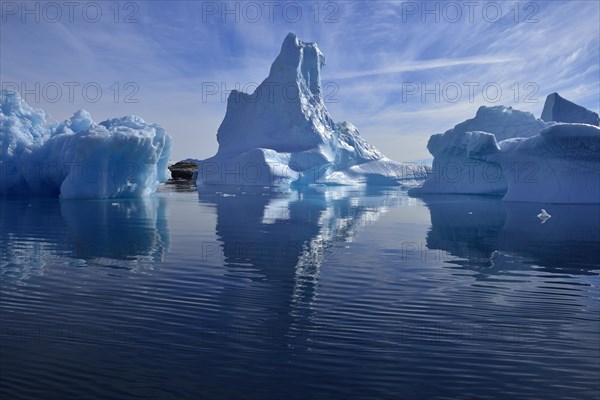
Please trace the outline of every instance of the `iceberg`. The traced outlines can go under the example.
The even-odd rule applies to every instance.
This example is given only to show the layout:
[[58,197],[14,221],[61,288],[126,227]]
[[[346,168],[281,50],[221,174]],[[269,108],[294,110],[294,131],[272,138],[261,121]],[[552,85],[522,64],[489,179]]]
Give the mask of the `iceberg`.
[[218,150],[216,155],[199,163],[197,175],[197,185],[217,184],[259,186],[304,186],[316,184],[333,185],[396,185],[419,178],[424,178],[425,169],[416,165],[399,163],[389,159],[362,138],[357,128],[349,122],[334,122],[324,104],[320,75],[326,59],[316,44],[301,41],[291,32],[283,42],[280,53],[272,64],[268,77],[250,94],[233,90],[228,97],[226,114],[217,132]]
[[434,157],[431,173],[421,186],[410,189],[410,194],[439,193],[470,194],[482,194],[503,195],[507,190],[507,183],[505,174],[498,164],[487,161],[487,156],[498,152],[509,143],[503,141],[519,137],[530,137],[537,134],[549,124],[533,116],[533,114],[502,106],[487,107],[483,106],[478,109],[475,117],[459,124],[442,134],[435,134],[430,137],[427,147],[429,151]]
[[561,98],[558,94],[551,94],[544,105],[544,113],[551,111],[552,119],[569,119],[575,122],[567,123],[537,119],[531,114],[504,107],[481,107],[475,118],[464,122],[443,134],[432,135],[428,143],[428,149],[434,157],[432,172],[422,186],[410,189],[408,194],[419,195],[427,193],[482,194],[502,195],[505,201],[552,203],[600,203],[600,127],[587,123],[592,112]]
[[141,117],[133,116],[111,119],[96,124],[86,110],[79,110],[68,121],[47,125],[45,111],[31,108],[17,93],[3,91],[0,109],[0,195],[56,195],[62,198],[113,198],[146,197],[155,191],[160,183],[170,178],[170,173],[167,167],[171,145],[171,138],[158,124],[148,124]]

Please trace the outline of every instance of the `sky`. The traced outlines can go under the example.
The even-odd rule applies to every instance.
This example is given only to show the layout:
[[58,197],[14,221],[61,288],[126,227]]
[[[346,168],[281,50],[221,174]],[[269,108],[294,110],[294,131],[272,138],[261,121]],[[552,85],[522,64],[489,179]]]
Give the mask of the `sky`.
[[474,115],[480,106],[506,105],[540,116],[546,95],[555,92],[598,113],[600,106],[600,2],[594,1],[364,1],[283,2],[279,1],[224,2],[220,1],[137,1],[45,2],[1,1],[0,8],[0,82],[3,89],[18,90],[29,105],[46,110],[50,122],[67,119],[78,109],[87,109],[97,122],[114,117],[133,114],[162,126],[173,136],[172,160],[211,157],[217,150],[216,132],[225,114],[227,93],[233,89],[253,90],[267,75],[287,33],[295,32],[302,41],[316,42],[327,60],[322,75],[325,104],[335,121],[347,120],[357,126],[362,136],[391,158],[405,163],[430,158],[425,145],[430,135],[441,132]]

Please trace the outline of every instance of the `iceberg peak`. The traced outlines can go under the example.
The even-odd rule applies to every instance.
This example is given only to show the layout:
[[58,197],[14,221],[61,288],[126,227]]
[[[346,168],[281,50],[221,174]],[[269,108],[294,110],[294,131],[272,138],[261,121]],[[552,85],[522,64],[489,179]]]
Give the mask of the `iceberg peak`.
[[[31,145],[35,142],[42,139],[47,133],[44,127],[48,115],[42,109],[35,109],[27,104],[20,96],[17,92],[13,92],[6,90],[0,90],[0,122],[2,122],[0,129],[3,133],[6,130],[15,133],[8,138],[8,133],[4,134],[0,137],[0,146],[4,152],[11,152],[15,150],[15,143],[20,143],[24,145]],[[12,145],[7,144],[12,142]]]
[[288,34],[283,42],[280,53],[272,64],[269,75],[256,89],[252,94],[233,91],[228,98],[226,115],[217,132],[217,139],[219,143],[218,154],[238,154],[256,148],[266,148],[281,152],[304,151],[326,143],[334,136],[335,126],[323,102],[321,93],[320,70],[324,63],[324,56],[316,44],[301,41],[293,34]]
[[72,118],[70,120],[70,129],[75,133],[81,132],[89,129],[94,123],[91,116],[89,112],[83,109],[79,109],[81,110],[76,111]]
[[557,122],[574,123],[585,123],[591,125],[600,126],[600,120],[598,114],[572,102],[560,96],[556,91],[547,96],[541,116],[541,119],[547,122],[553,121]]
[[298,86],[305,86],[309,91],[318,101],[322,101],[322,96],[320,82],[320,70],[325,64],[325,59],[323,54],[315,42],[302,42],[294,33],[288,33],[282,44],[280,53],[272,65],[268,80],[279,82],[296,82]]

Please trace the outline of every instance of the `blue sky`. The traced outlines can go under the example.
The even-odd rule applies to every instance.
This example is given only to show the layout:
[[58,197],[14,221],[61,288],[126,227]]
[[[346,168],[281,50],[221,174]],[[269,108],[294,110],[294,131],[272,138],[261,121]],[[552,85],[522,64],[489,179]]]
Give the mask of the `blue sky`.
[[[256,87],[267,75],[287,32],[295,32],[302,40],[317,42],[328,63],[323,70],[326,104],[335,121],[350,120],[368,141],[397,161],[413,161],[430,157],[425,146],[430,134],[441,132],[474,115],[479,105],[508,105],[540,115],[546,95],[554,91],[597,112],[600,106],[600,7],[597,1],[422,2],[350,1],[299,2],[143,1],[97,1],[70,7],[61,2],[1,2],[0,35],[0,80],[4,88],[18,86],[28,103],[51,114],[50,121],[69,118],[77,108],[88,109],[96,121],[134,113],[148,121],[160,123],[174,138],[172,159],[209,157],[217,151],[216,132],[226,110],[224,90]],[[206,91],[218,87],[215,95]]]

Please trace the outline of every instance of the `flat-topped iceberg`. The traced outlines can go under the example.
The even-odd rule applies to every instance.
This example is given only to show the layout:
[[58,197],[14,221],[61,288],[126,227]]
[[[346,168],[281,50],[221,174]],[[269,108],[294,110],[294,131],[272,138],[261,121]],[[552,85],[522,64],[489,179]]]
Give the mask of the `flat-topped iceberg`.
[[473,194],[504,194],[507,189],[506,177],[498,164],[487,162],[485,158],[488,154],[501,150],[498,141],[516,137],[531,137],[547,126],[545,122],[535,118],[532,114],[501,106],[487,107],[481,106],[474,117],[459,124],[442,134],[435,134],[430,137],[427,147],[429,151],[434,157],[432,168],[432,172],[426,181],[420,187],[412,189],[410,193],[450,193]]
[[41,194],[58,195],[62,198],[110,198],[145,197],[154,192],[160,183],[171,177],[167,167],[171,144],[171,138],[159,125],[146,123],[141,117],[133,116],[111,119],[95,124],[87,110],[78,110],[70,120],[50,125],[46,125],[46,114],[41,110],[33,109],[15,93],[3,91],[0,109],[0,195],[36,195]]
[[595,122],[588,119],[593,113],[554,94],[548,97],[544,108],[546,116],[573,121],[569,123],[538,119],[531,114],[504,107],[481,107],[474,118],[457,125],[443,134],[432,135],[428,143],[428,149],[434,157],[432,172],[426,181],[420,186],[410,190],[410,194],[417,195],[429,193],[484,194],[504,195],[503,200],[554,203],[600,203],[600,127],[585,122]]
[[316,44],[301,41],[291,32],[283,42],[280,53],[272,65],[268,76],[251,95],[233,90],[228,97],[226,114],[217,134],[219,148],[216,155],[199,163],[197,178],[197,185],[217,184],[263,186],[303,186],[315,184],[336,185],[394,185],[424,176],[424,168],[392,161],[368,143],[360,136],[357,128],[348,122],[335,123],[324,105],[320,76],[321,70],[325,63],[324,56]]
[[506,181],[508,186],[503,199],[507,201],[518,201],[556,203],[600,203],[600,127],[586,124],[561,124],[548,127],[535,136],[525,139],[506,140],[505,149],[491,154],[485,160],[496,163],[505,171],[511,171],[511,168],[517,168],[527,173],[510,175]]

